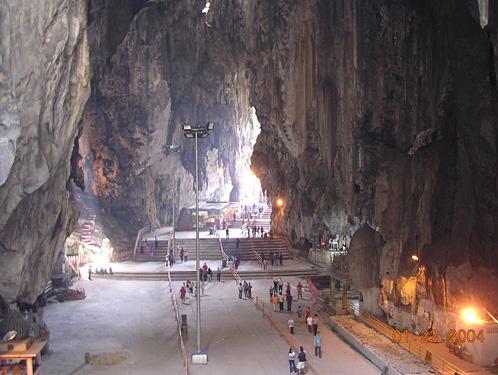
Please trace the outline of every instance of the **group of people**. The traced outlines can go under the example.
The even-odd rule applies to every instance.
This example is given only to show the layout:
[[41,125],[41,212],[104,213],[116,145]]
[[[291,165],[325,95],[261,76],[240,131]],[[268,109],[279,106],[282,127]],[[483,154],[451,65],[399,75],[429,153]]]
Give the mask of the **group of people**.
[[[104,275],[114,275],[114,273],[111,266],[108,271],[106,267],[101,267],[103,268],[96,268],[95,273],[95,274]],[[88,280],[92,281],[92,275],[94,274],[91,263],[88,268]],[[77,276],[80,277],[81,277],[81,275]]]
[[263,250],[261,250],[260,255],[262,264],[265,271],[268,269],[268,264],[271,264],[271,266],[279,266],[277,265],[283,266],[283,254],[281,253],[273,252],[273,251],[269,253],[268,259],[267,259]]
[[[179,291],[180,297],[183,305],[185,303],[187,291],[192,296],[197,294],[197,287],[196,282],[190,280],[186,280],[182,285]],[[205,286],[205,282],[201,280],[200,285],[201,291],[201,295],[204,295]]]
[[250,282],[248,284],[245,280],[243,283],[239,283],[238,290],[239,295],[239,299],[245,299],[243,298],[250,299],[252,298],[252,289],[253,287]]
[[154,253],[157,252],[157,251],[159,244],[157,237],[155,237],[154,240],[153,246],[150,245],[147,238],[142,241],[140,245],[140,254],[145,254],[149,256],[154,256]]

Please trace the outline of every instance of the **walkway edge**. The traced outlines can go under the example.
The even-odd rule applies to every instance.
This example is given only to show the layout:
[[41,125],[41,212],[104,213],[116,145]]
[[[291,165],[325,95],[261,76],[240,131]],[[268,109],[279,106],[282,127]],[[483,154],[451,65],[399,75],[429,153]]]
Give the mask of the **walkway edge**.
[[329,322],[333,329],[341,338],[352,346],[356,350],[366,357],[369,360],[378,368],[382,371],[382,370],[386,368],[388,369],[387,374],[392,375],[404,375],[392,367],[383,359],[374,352],[363,345],[359,340],[343,327],[339,323],[333,319],[329,319]]

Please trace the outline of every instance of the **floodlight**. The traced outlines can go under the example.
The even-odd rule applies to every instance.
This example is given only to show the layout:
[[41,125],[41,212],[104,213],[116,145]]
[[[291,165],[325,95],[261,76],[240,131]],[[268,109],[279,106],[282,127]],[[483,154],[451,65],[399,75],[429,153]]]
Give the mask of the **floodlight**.
[[11,341],[15,339],[17,335],[17,331],[13,330],[9,331],[3,336],[2,341],[6,342]]
[[185,134],[184,134],[186,138],[193,138],[195,137],[194,133],[189,132],[185,132]]
[[206,127],[208,131],[209,130],[213,130],[214,128],[214,122],[208,122]]
[[186,130],[190,130],[192,129],[192,125],[190,124],[183,124],[182,127],[184,131]]

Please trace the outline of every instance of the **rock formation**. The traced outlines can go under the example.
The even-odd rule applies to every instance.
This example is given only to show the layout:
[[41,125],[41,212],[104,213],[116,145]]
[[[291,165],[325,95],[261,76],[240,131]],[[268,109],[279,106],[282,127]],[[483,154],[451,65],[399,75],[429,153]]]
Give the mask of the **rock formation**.
[[[46,1],[43,6],[11,1],[0,6],[1,23],[0,96],[0,197],[0,247],[1,267],[0,294],[4,300],[33,301],[39,293],[75,216],[66,196],[70,178],[97,198],[104,227],[116,248],[129,248],[140,226],[170,224],[174,192],[183,207],[193,203],[194,144],[184,140],[180,124],[216,122],[216,130],[199,144],[202,198],[237,200],[244,186],[243,170],[260,124],[261,128],[252,157],[252,167],[270,198],[283,197],[286,205],[273,212],[277,228],[294,242],[315,240],[320,233],[345,235],[351,244],[350,267],[354,284],[361,289],[366,309],[379,313],[378,292],[385,312],[392,317],[420,311],[420,317],[435,306],[458,308],[469,294],[478,302],[492,306],[498,263],[497,72],[497,13],[493,2],[468,0],[406,1],[279,0],[275,1],[212,1],[207,14],[201,12],[206,1],[146,1],[92,0],[87,2]],[[167,144],[183,145],[183,153],[164,153]],[[360,264],[368,264],[370,272],[361,272]],[[485,274],[488,284],[483,288],[481,276]],[[369,240],[376,244],[368,251]]]
[[90,93],[87,33],[87,10],[85,2],[47,0],[42,2],[7,0],[0,3],[0,231],[0,297],[7,303],[16,299],[32,303],[43,290],[50,275],[51,269],[66,238],[70,233],[77,213],[70,203],[67,188],[71,173],[70,161],[83,107]]

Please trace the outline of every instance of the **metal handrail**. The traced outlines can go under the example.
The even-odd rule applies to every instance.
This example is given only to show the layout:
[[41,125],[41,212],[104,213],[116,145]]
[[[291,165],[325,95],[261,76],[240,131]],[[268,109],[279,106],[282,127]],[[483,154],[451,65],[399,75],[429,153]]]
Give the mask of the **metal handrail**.
[[222,257],[228,262],[230,270],[237,283],[240,283],[241,279],[240,275],[236,272],[235,268],[229,257],[224,250],[221,239],[220,235],[218,233],[218,237],[220,248],[220,250],[222,254]]
[[252,240],[253,239],[249,237],[249,240],[251,251],[260,264],[262,265],[262,258],[257,252],[254,247],[254,245]]
[[138,230],[137,236],[133,251],[133,258],[135,258],[138,245],[146,231],[150,231],[151,226],[150,225],[146,225],[148,226],[143,227]]
[[[450,374],[452,375],[456,373],[463,375],[468,373],[464,371],[438,355],[428,350],[418,343],[415,342],[408,337],[402,340],[397,344],[423,360],[434,368],[444,374]],[[394,329],[385,323],[381,321],[372,315],[363,311],[359,308],[350,302],[348,304],[348,310],[352,311],[355,316],[359,318],[359,320],[383,334],[391,340],[393,339]]]
[[181,323],[178,305],[177,302],[176,295],[173,290],[171,275],[170,271],[170,267],[168,265],[168,277],[170,297],[174,308],[175,314],[175,318],[177,323],[177,327],[180,339],[180,345],[182,353],[184,370],[184,375],[189,375],[188,366],[188,359],[187,352],[185,346],[181,329]]

